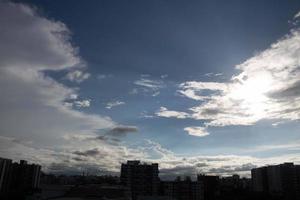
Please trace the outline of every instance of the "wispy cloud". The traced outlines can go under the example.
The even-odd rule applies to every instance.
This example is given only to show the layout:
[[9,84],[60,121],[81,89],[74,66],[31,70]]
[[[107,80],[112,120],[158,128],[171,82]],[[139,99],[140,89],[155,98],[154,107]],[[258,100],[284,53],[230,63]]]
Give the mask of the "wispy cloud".
[[164,88],[165,86],[164,82],[160,80],[153,80],[146,78],[142,77],[141,79],[135,81],[134,83],[135,85],[140,87],[140,88],[144,93],[148,93],[152,95],[150,96],[156,96],[160,94],[160,89]]
[[113,77],[113,75],[111,74],[99,74],[95,77],[99,80],[103,80],[104,79]]
[[111,108],[118,106],[123,105],[126,103],[122,101],[110,101],[112,102],[108,102],[106,105],[107,110],[108,109],[113,109]]
[[135,126],[117,126],[113,128],[106,133],[109,135],[120,136],[124,135],[128,133],[134,133],[138,132],[138,128]]
[[146,79],[144,78],[142,78],[134,82],[134,84],[140,86],[148,88],[155,90],[159,89],[163,87],[163,82],[161,81]]
[[84,100],[80,101],[76,101],[73,103],[77,106],[76,107],[82,108],[80,107],[89,107],[90,105],[91,100]]
[[290,33],[273,44],[267,49],[263,51],[235,67],[239,72],[226,82],[213,82],[191,81],[182,83],[179,88],[179,93],[188,98],[198,101],[199,105],[190,108],[185,112],[170,111],[164,108],[155,114],[162,117],[191,118],[198,120],[204,120],[204,126],[211,126],[246,125],[252,125],[261,120],[285,121],[292,120],[300,120],[300,59],[300,29],[293,29]]
[[187,134],[194,136],[203,137],[209,135],[209,134],[206,129],[205,127],[198,127],[192,126],[194,127],[187,127],[183,129],[189,133]]
[[161,78],[164,79],[168,77],[168,74],[165,74],[161,75]]
[[300,10],[296,15],[295,13],[294,19],[296,19],[300,17]]
[[75,71],[71,71],[66,74],[65,79],[69,80],[70,81],[80,83],[89,78],[90,76],[90,74],[79,70],[73,70]]
[[174,111],[168,110],[168,109],[164,107],[160,107],[160,109],[155,113],[157,116],[164,117],[168,117],[166,118],[172,117],[180,119],[184,119],[189,117],[189,114],[184,112]]
[[[119,171],[119,162],[127,159],[142,158],[143,154],[125,146],[112,144],[106,140],[92,140],[86,138],[96,138],[100,130],[110,130],[115,128],[119,125],[108,117],[95,114],[88,114],[74,108],[74,106],[85,107],[90,106],[90,100],[81,100],[78,96],[79,88],[73,88],[58,82],[47,75],[46,71],[70,71],[69,78],[75,81],[80,81],[88,77],[85,73],[77,70],[84,62],[79,55],[78,48],[73,46],[70,41],[70,32],[64,23],[50,20],[38,14],[37,10],[24,4],[5,1],[0,1],[0,20],[0,26],[5,31],[0,31],[0,89],[1,93],[0,104],[0,156],[9,157],[13,159],[24,159],[41,164],[45,171],[65,171],[79,172],[81,167],[94,168],[115,171]],[[90,154],[95,147],[100,153],[96,157],[88,156],[81,157],[72,153],[78,151]],[[18,121],[18,127],[14,124]],[[79,135],[82,137],[74,137]]]
[[222,73],[207,73],[203,75],[209,77],[214,77],[221,76],[224,74]]

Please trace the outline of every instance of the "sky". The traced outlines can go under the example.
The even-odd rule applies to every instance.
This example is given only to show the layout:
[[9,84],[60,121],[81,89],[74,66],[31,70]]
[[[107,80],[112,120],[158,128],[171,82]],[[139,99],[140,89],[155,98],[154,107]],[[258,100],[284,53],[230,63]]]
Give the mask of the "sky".
[[160,177],[167,179],[179,175],[189,175],[194,176],[198,173],[215,174],[224,176],[234,174],[249,176],[250,169],[258,166],[288,162],[300,163],[300,2],[295,0],[285,1],[274,0],[186,1],[181,0],[127,1],[106,1],[36,0],[14,1],[0,0],[0,156],[17,160],[22,159],[41,164],[45,172],[75,174],[85,171],[94,174],[118,174],[122,162],[135,159],[147,162],[159,162]]

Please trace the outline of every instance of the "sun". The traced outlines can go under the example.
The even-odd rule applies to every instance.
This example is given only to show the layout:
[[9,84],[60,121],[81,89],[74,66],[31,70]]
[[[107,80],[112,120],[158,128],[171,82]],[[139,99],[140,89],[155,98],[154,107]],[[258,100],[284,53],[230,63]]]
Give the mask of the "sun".
[[251,115],[256,118],[262,118],[266,115],[266,111],[269,105],[269,98],[267,94],[272,88],[273,80],[271,74],[268,72],[263,72],[259,71],[261,72],[250,75],[244,74],[235,77],[238,81],[234,81],[229,87],[228,98],[239,103],[240,108],[246,112],[246,114]]

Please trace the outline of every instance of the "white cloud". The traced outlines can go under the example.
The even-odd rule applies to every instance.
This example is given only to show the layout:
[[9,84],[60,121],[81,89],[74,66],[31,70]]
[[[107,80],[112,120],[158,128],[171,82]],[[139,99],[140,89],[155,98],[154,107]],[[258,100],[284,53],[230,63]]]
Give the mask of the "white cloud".
[[[221,83],[217,82],[211,82],[191,81],[182,83],[178,92],[187,97],[199,101],[199,105],[192,107],[188,111],[183,113],[184,119],[188,116],[194,119],[203,120],[206,126],[250,125],[252,125],[261,120],[283,121],[296,120],[300,119],[300,29],[293,29],[290,33],[270,46],[270,47],[235,67],[239,70],[239,74],[233,75],[229,81]],[[178,117],[177,114],[169,114],[163,115],[158,112],[158,116]],[[171,112],[176,113],[176,111]]]
[[168,109],[164,107],[160,107],[160,109],[155,113],[157,116],[164,117],[168,118],[173,117],[180,119],[184,119],[189,117],[189,114],[184,112],[174,111],[168,110]]
[[109,109],[110,109],[117,106],[123,105],[126,103],[122,101],[111,101],[113,102],[109,102],[106,104],[106,108]]
[[68,72],[65,78],[70,81],[80,83],[89,78],[90,76],[90,74],[79,70],[76,70]]
[[189,133],[187,134],[194,136],[203,137],[209,135],[209,134],[206,129],[207,128],[201,127],[197,127],[193,126],[195,127],[187,127],[183,129],[187,132]]
[[133,88],[133,89],[129,91],[129,94],[135,95],[133,94],[138,94],[138,89],[137,88]]
[[296,15],[295,13],[294,19],[296,19],[300,17],[300,13],[299,11]]
[[[154,80],[143,78],[140,79],[135,81],[134,84],[138,86],[140,86],[141,90],[142,91],[147,94],[147,93],[149,94],[150,92],[151,96],[156,96],[160,94],[160,89],[164,88],[165,86],[164,82],[160,80]],[[133,94],[135,94],[139,91],[137,91]],[[144,77],[143,75],[142,77]]]
[[81,101],[75,101],[74,103],[77,107],[81,108],[82,107],[89,107],[90,105],[91,100],[83,100]]
[[69,41],[70,32],[64,23],[51,21],[37,15],[35,10],[23,4],[16,4],[2,1],[0,5],[1,23],[1,39],[0,56],[1,68],[6,67],[10,67],[21,68],[25,71],[30,69],[35,70],[40,70],[49,69],[56,70],[69,68],[71,66],[79,65],[81,61],[77,55],[78,49],[73,47]]
[[0,14],[2,31],[0,33],[0,88],[1,92],[0,107],[0,129],[1,135],[32,140],[37,145],[41,145],[52,146],[61,144],[60,137],[68,133],[85,132],[93,132],[98,129],[113,127],[116,124],[110,118],[97,115],[86,114],[72,109],[71,105],[66,105],[65,102],[71,99],[77,99],[77,89],[70,88],[57,82],[44,74],[43,70],[52,70],[71,69],[79,66],[82,62],[77,54],[78,50],[69,43],[69,31],[63,23],[51,21],[40,16],[31,8],[23,4],[18,4],[6,2],[0,2]]
[[164,79],[168,77],[168,74],[165,74],[161,75],[161,78]]
[[207,73],[203,75],[209,77],[215,77],[213,76],[218,77],[216,76],[221,76],[224,74],[222,73]]
[[[291,154],[283,154],[283,155],[265,158],[260,158],[252,156],[238,155],[228,155],[222,154],[213,156],[201,155],[188,156],[178,155],[171,151],[163,147],[158,143],[147,139],[146,144],[145,144],[139,149],[141,152],[145,151],[148,157],[145,161],[154,162],[158,162],[160,170],[160,176],[164,179],[168,178],[173,179],[177,176],[188,175],[195,176],[200,173],[210,174],[217,175],[222,175],[226,176],[234,174],[239,174],[243,176],[250,176],[250,170],[255,167],[260,166],[266,165],[277,164],[284,162],[291,162],[300,163],[299,153]],[[263,151],[266,149],[262,149]]]
[[160,94],[160,91],[157,91],[151,95],[154,97],[157,96]]
[[158,89],[163,87],[163,82],[159,81],[152,80],[143,78],[140,79],[135,81],[134,84],[140,86],[153,89]]
[[189,98],[196,100],[206,100],[212,98],[209,96],[204,94],[200,94],[204,92],[202,91],[208,90],[216,92],[219,92],[227,89],[227,85],[223,83],[213,82],[202,82],[191,81],[187,82],[180,84],[180,88],[181,88],[178,92],[183,95]]
[[78,98],[78,94],[71,94],[69,98],[69,99],[73,100],[76,100]]
[[132,159],[136,157],[141,157],[141,153],[122,145],[112,144],[104,140],[81,140],[67,139],[66,135],[87,137],[96,136],[99,132],[113,129],[120,126],[108,117],[94,114],[88,114],[72,108],[75,106],[90,106],[90,100],[78,100],[78,88],[71,88],[58,82],[46,75],[45,71],[73,70],[83,65],[83,61],[78,54],[78,49],[69,42],[70,32],[62,22],[48,20],[42,16],[38,15],[36,11],[27,5],[0,1],[0,84],[1,97],[0,102],[0,156],[16,159],[24,159],[42,164],[45,171],[53,169],[58,166],[57,162],[67,167],[80,170],[79,162],[80,158],[75,157],[71,152],[78,150],[85,151],[96,148],[104,154],[100,158],[91,158],[80,165],[89,167],[93,165],[97,168],[115,171],[119,170],[119,162],[128,159]]
[[141,119],[142,118],[146,118],[151,119],[149,118],[154,118],[155,116],[150,114],[146,111],[142,111],[140,114]]

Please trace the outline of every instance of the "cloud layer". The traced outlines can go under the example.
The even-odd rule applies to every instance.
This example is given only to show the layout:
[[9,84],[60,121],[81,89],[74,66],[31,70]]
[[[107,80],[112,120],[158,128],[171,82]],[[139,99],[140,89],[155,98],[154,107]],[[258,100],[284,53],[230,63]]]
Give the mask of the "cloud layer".
[[[80,97],[78,93],[79,89],[66,86],[48,76],[46,71],[68,71],[66,76],[70,80],[79,83],[90,75],[79,70],[85,63],[78,54],[78,48],[70,44],[70,30],[61,22],[50,20],[39,15],[35,9],[23,4],[0,1],[0,8],[0,89],[1,93],[0,104],[0,156],[16,159],[24,159],[42,164],[45,171],[63,169],[76,171],[80,170],[79,162],[84,160],[86,164],[81,162],[82,166],[98,168],[105,170],[118,166],[120,159],[133,158],[137,153],[133,150],[129,150],[117,140],[97,139],[99,132],[110,130],[114,133],[122,133],[136,131],[136,127],[121,126],[108,117],[92,114],[88,114],[74,108],[90,107],[90,100]],[[96,157],[101,150],[101,164],[90,156]]]
[[[70,44],[70,32],[64,23],[47,19],[39,14],[35,9],[24,4],[1,2],[0,4],[0,89],[1,93],[0,104],[0,156],[16,159],[23,159],[42,164],[44,171],[58,173],[79,173],[83,170],[88,170],[92,173],[117,173],[120,168],[120,163],[132,159],[139,159],[151,162],[160,162],[161,176],[184,174],[209,173],[226,175],[232,173],[249,174],[250,167],[287,161],[299,162],[299,154],[293,154],[265,159],[248,156],[224,155],[209,156],[201,155],[187,157],[176,154],[157,143],[149,140],[130,146],[121,140],[123,135],[138,132],[138,127],[121,125],[108,117],[95,114],[88,114],[77,108],[90,107],[90,101],[88,97],[79,97],[79,88],[71,88],[46,75],[45,71],[67,72],[66,78],[79,84],[89,76],[87,72],[80,71],[86,64],[79,55],[79,49]],[[295,120],[299,119],[299,30],[294,30],[290,34],[273,45],[267,50],[246,61],[237,67],[241,72],[226,83],[206,82],[185,82],[180,85],[179,92],[184,96],[199,102],[200,105],[185,111],[172,111],[162,106],[156,114],[161,117],[191,118],[206,121],[204,126],[193,126],[184,128],[188,134],[199,136],[208,136],[206,126],[247,125],[255,123],[261,119]],[[155,81],[144,76],[135,82],[136,87],[145,92],[155,96],[165,86],[163,80]],[[262,147],[256,151],[263,151],[275,148],[300,148],[296,144],[284,146],[268,146]],[[244,93],[245,89],[249,89],[250,93]]]
[[199,105],[193,107],[184,112],[175,111],[162,107],[156,114],[162,117],[189,118],[204,121],[203,130],[205,127],[218,126],[243,125],[252,125],[261,120],[269,120],[273,121],[277,124],[285,121],[296,120],[300,119],[300,29],[293,29],[291,32],[273,44],[267,49],[261,52],[235,67],[239,72],[235,75],[227,82],[212,82],[190,81],[180,84],[178,92],[183,96],[199,102]]

